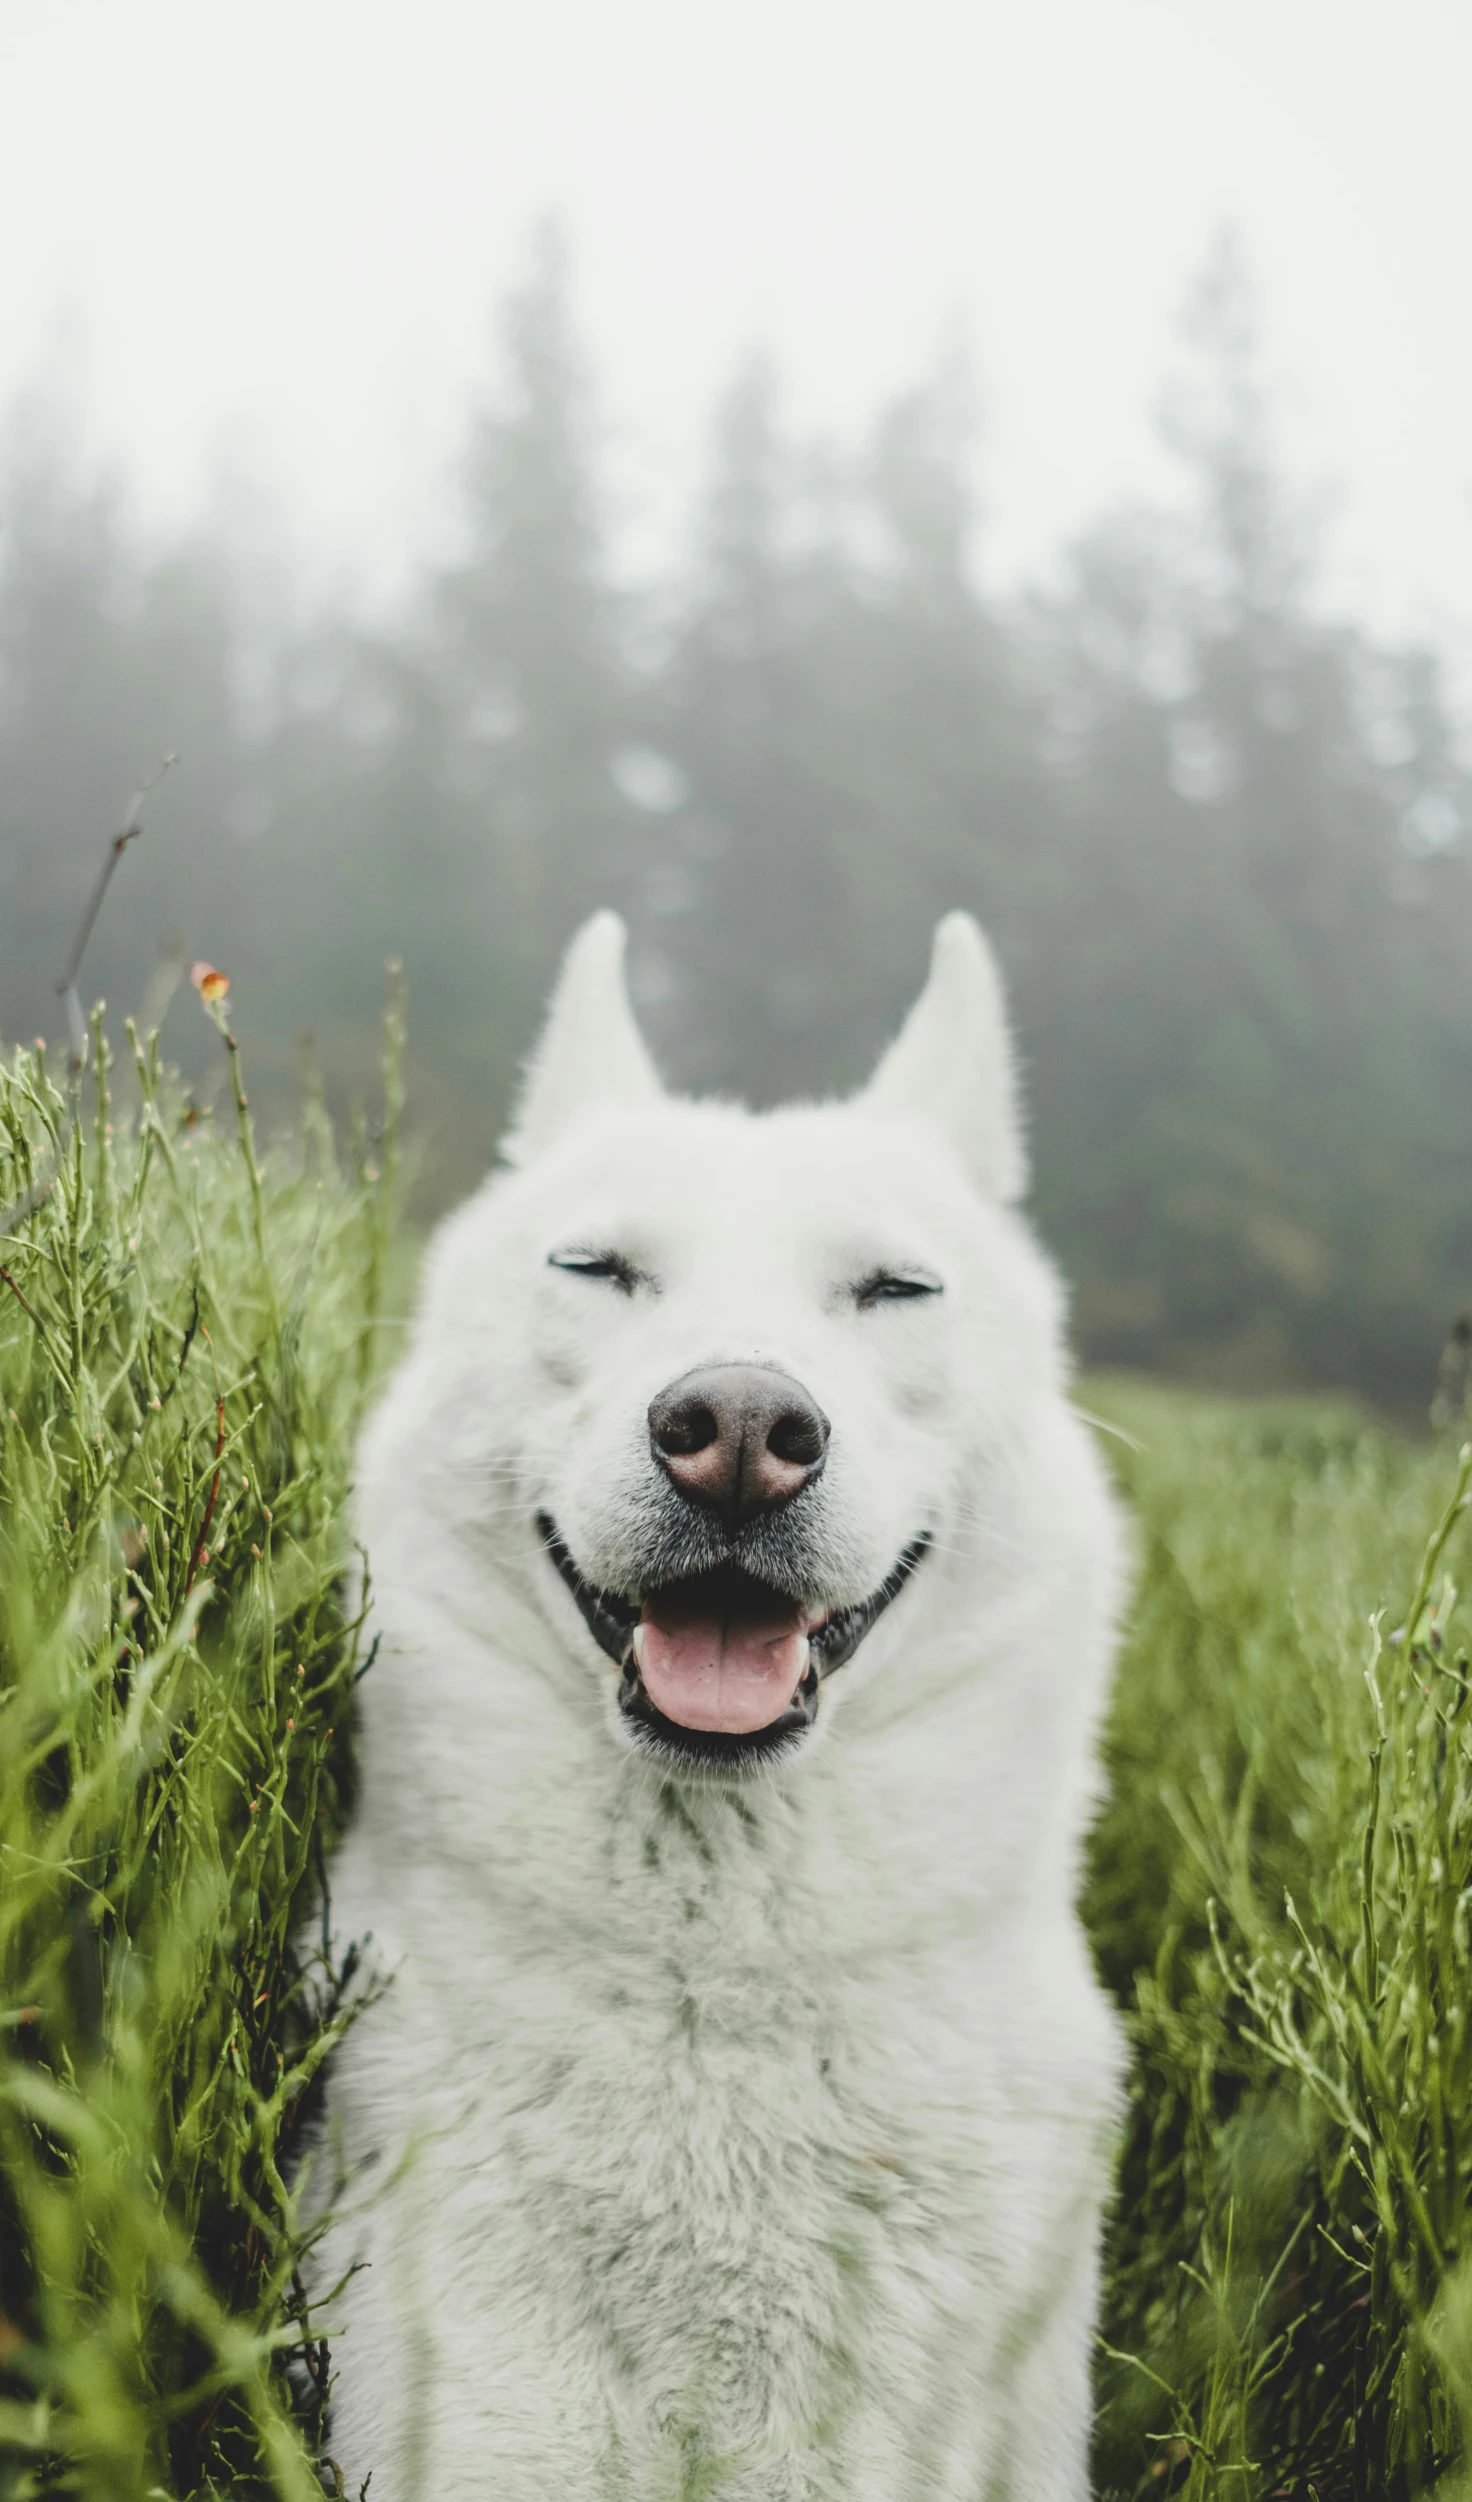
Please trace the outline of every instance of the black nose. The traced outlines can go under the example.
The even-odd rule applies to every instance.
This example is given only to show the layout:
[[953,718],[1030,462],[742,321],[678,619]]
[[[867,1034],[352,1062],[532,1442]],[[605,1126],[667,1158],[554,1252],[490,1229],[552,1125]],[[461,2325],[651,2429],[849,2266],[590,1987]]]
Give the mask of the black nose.
[[711,1366],[688,1373],[662,1391],[649,1406],[648,1423],[654,1456],[678,1489],[691,1502],[720,1514],[732,1527],[788,1501],[822,1470],[830,1432],[829,1422],[799,1383],[774,1367],[734,1365]]

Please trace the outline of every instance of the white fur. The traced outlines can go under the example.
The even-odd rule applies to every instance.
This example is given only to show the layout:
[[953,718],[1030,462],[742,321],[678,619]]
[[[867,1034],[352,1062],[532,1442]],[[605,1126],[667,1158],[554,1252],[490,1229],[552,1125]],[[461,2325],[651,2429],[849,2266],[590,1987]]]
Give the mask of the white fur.
[[[576,941],[522,1105],[514,1172],[494,1178],[435,1238],[410,1351],[365,1439],[359,1497],[382,1649],[364,1688],[362,1809],[334,1873],[334,1923],[397,1977],[348,2037],[331,2085],[345,2156],[381,2186],[329,2240],[325,2279],[366,2258],[338,2302],[332,2446],[354,2488],[371,2467],[375,2502],[652,2502],[718,2494],[724,2502],[1082,2502],[1098,2236],[1118,2097],[1119,2046],[1073,1910],[1124,1546],[1096,1453],[1068,1402],[1055,1276],[1009,1204],[1024,1176],[999,983],[974,923],[942,924],[930,986],[864,1097],[764,1114],[662,1098],[622,995],[619,925],[602,915]],[[613,1589],[634,1574],[656,1481],[644,1419],[652,1395],[697,1363],[772,1362],[803,1381],[834,1426],[828,1468],[807,1492],[820,1601],[844,1606],[873,1591],[922,1532],[932,1549],[853,1659],[826,1683],[816,1727],[792,1763],[742,1777],[670,1772],[635,1754],[615,1707],[616,1670],[586,1630],[534,1527],[545,1508],[589,1579]],[[652,1279],[633,1293],[547,1265],[549,1251],[616,1246]],[[940,1296],[858,1308],[852,1288],[877,1267],[933,1274]]]

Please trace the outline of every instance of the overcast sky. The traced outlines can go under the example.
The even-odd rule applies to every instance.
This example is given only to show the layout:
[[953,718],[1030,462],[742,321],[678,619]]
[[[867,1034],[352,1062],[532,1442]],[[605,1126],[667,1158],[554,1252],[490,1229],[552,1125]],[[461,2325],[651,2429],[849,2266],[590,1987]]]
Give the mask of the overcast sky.
[[25,379],[63,337],[84,371],[96,442],[121,456],[154,510],[187,510],[225,465],[260,479],[320,547],[391,576],[429,526],[471,382],[486,371],[490,307],[548,208],[563,214],[574,249],[580,313],[603,389],[613,476],[630,523],[655,528],[693,464],[709,402],[743,352],[767,345],[785,368],[796,422],[850,436],[959,329],[970,338],[985,391],[989,565],[1000,579],[1028,572],[1102,503],[1159,481],[1152,417],[1184,290],[1224,221],[1236,224],[1256,274],[1293,471],[1338,493],[1337,589],[1382,627],[1472,631],[1472,345],[1466,272],[1472,235],[1472,7],[1467,0],[234,0],[0,0],[0,396]]

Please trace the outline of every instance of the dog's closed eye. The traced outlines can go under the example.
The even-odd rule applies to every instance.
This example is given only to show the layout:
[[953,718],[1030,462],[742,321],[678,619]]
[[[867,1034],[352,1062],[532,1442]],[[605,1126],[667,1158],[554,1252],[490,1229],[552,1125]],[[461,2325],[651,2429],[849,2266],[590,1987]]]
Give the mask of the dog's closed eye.
[[858,1309],[867,1310],[881,1303],[907,1302],[937,1296],[943,1291],[940,1281],[923,1270],[886,1271],[876,1269],[854,1288],[854,1299]]
[[648,1282],[644,1271],[616,1251],[570,1247],[548,1253],[548,1265],[568,1273],[593,1280],[611,1282],[623,1293],[632,1294],[638,1284]]

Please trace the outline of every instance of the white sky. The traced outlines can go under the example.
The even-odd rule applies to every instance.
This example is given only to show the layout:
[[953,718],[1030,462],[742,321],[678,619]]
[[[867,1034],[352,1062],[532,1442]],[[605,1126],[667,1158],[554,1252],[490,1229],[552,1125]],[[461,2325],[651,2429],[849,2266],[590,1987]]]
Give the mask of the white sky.
[[769,345],[787,372],[796,421],[851,436],[885,395],[925,369],[957,323],[970,335],[985,390],[990,563],[999,579],[1038,569],[1068,530],[1119,494],[1160,481],[1152,421],[1179,301],[1223,220],[1236,223],[1257,276],[1293,471],[1337,491],[1336,590],[1381,626],[1472,633],[1472,343],[1466,266],[1472,241],[1472,9],[1467,0],[233,0],[0,0],[0,396],[36,369],[64,318],[82,353],[96,441],[120,455],[155,511],[187,510],[226,466],[269,485],[311,542],[381,581],[426,537],[472,381],[486,371],[489,309],[544,210],[562,212],[574,247],[580,315],[602,385],[614,479],[631,526],[654,530],[691,474],[709,401],[746,349]]

